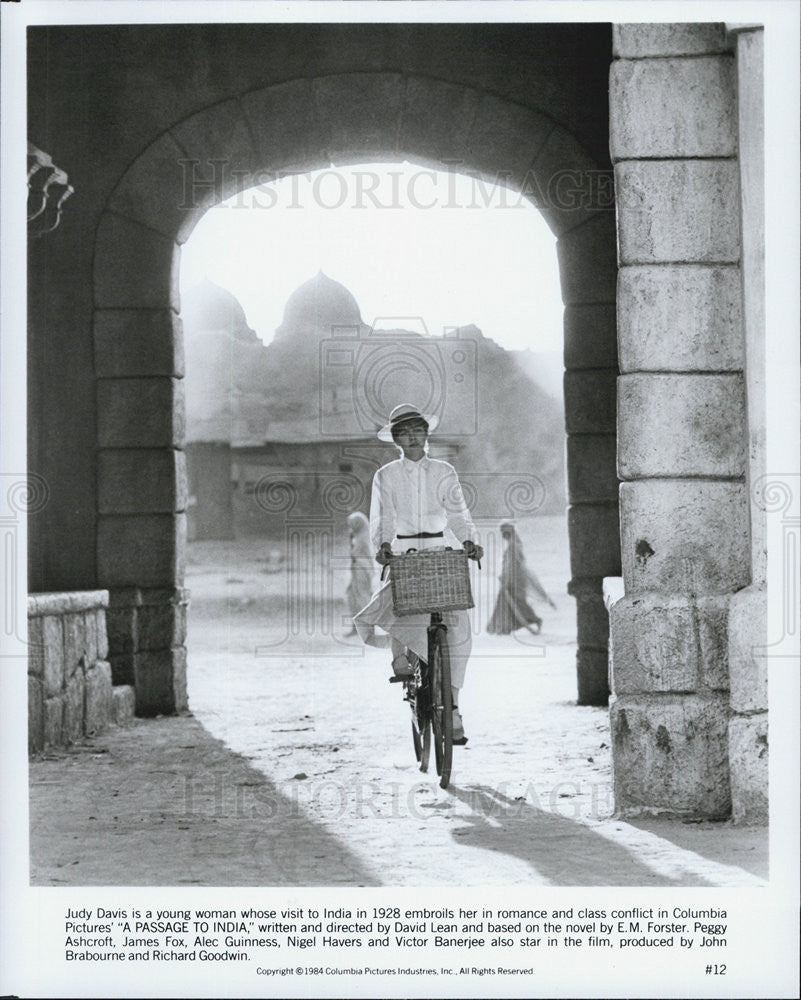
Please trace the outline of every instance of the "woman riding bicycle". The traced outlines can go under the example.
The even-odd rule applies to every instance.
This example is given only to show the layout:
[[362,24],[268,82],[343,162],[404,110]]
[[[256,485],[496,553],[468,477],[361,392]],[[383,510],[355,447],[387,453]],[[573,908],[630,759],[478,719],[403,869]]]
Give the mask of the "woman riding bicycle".
[[[395,442],[402,456],[377,470],[373,479],[370,518],[371,539],[377,550],[376,561],[383,565],[389,562],[393,552],[413,548],[421,550],[444,546],[454,541],[463,547],[470,559],[480,560],[484,551],[476,542],[474,528],[455,469],[449,463],[427,457],[428,433],[437,426],[437,418],[423,414],[411,404],[401,404],[393,409],[388,422],[378,433],[379,440]],[[399,677],[410,676],[412,668],[405,654],[408,648],[424,661],[427,656],[428,614],[416,614],[399,617],[394,614],[390,584],[387,580],[373,596],[368,605],[353,618],[360,637],[368,644],[376,645],[375,628],[380,628],[391,636],[393,672]],[[453,742],[459,746],[467,741],[458,707],[458,695],[463,683],[473,640],[467,611],[443,612],[443,621],[448,627],[453,703]]]

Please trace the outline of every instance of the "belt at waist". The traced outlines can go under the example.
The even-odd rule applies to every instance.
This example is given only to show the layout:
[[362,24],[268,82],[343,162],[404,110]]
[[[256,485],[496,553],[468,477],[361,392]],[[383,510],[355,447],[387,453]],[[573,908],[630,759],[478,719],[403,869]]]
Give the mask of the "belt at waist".
[[438,532],[420,532],[415,534],[401,535],[399,534],[395,536],[400,540],[423,538],[435,538],[444,537],[444,531],[440,531]]

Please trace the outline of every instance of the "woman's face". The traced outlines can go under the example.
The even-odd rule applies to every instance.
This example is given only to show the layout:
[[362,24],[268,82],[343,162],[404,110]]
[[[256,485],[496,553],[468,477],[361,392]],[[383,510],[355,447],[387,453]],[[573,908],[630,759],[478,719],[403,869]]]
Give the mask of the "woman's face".
[[404,457],[417,462],[425,453],[425,445],[428,438],[428,429],[426,423],[422,421],[411,421],[396,430],[394,437],[395,442],[403,451]]

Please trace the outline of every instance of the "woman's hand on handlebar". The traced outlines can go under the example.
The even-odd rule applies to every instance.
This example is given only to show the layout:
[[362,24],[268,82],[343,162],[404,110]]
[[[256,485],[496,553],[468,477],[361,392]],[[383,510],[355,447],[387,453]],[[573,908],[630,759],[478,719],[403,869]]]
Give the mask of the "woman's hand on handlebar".
[[383,542],[381,545],[375,557],[376,562],[385,567],[391,560],[393,556],[390,542]]
[[475,543],[471,540],[465,540],[463,543],[463,547],[469,559],[479,562],[484,554],[483,547]]

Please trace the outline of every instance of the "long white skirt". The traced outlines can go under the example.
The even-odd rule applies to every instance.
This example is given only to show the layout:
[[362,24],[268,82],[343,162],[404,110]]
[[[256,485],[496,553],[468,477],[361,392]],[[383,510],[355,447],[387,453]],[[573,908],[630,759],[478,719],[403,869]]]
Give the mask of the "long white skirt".
[[[353,621],[359,635],[366,644],[376,646],[385,646],[387,634],[414,651],[423,660],[427,660],[427,628],[430,622],[430,615],[426,613],[412,615],[396,616],[393,607],[391,584],[388,579],[379,588],[366,606],[354,617]],[[450,658],[452,687],[459,688],[463,686],[467,662],[472,648],[472,635],[468,611],[442,612],[442,621],[448,628],[448,647]],[[413,546],[421,550],[442,547],[443,539],[415,539],[401,541],[393,540],[393,550],[397,551],[403,546]]]

